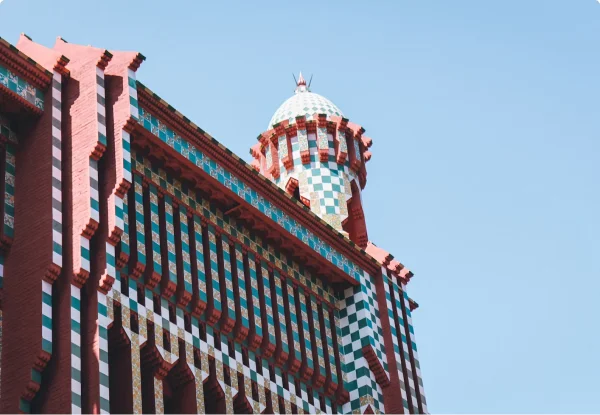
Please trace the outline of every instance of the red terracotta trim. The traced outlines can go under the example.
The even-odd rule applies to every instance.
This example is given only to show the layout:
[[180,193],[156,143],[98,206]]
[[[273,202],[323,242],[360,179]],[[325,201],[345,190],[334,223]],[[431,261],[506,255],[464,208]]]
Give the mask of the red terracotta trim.
[[367,345],[362,348],[363,354],[368,363],[370,368],[374,375],[378,384],[383,388],[389,385],[390,381],[383,367],[371,345]]
[[[256,175],[253,168],[247,163],[227,149],[178,112],[170,109],[167,103],[152,96],[152,92],[138,82],[138,97],[140,105],[146,107],[165,122],[169,122],[170,126],[176,128],[178,133],[186,132],[181,135],[200,148],[217,162],[221,163],[233,174],[250,185],[278,206],[287,214],[296,219],[300,224],[308,229],[361,268],[375,274],[378,270],[379,264],[358,247],[354,246],[334,232],[330,232],[332,228],[314,214],[308,210],[298,209],[298,205],[288,197],[283,197],[279,187],[265,178]],[[316,128],[315,122],[308,122],[307,127],[311,125]],[[137,131],[146,130],[142,126],[138,126]],[[153,140],[159,140],[154,135]],[[297,128],[300,128],[300,121]]]
[[45,89],[50,85],[52,78],[52,73],[48,71],[29,57],[12,45],[0,37],[0,61],[6,65],[11,69],[38,88]]

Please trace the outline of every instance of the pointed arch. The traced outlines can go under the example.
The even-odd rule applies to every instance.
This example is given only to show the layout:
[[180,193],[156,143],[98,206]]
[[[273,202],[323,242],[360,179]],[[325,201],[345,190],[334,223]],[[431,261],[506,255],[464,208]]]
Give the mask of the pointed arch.
[[227,413],[225,397],[225,393],[218,380],[216,369],[215,359],[209,356],[209,375],[204,382],[205,414],[222,414]]
[[[164,406],[165,414],[193,414],[197,413],[197,404],[196,395],[195,378],[193,373],[185,359],[185,345],[180,344],[180,358],[173,366],[163,381],[164,397]],[[181,350],[183,345],[183,351]]]
[[108,333],[108,360],[110,377],[109,378],[109,395],[110,409],[111,413],[133,413],[133,399],[132,355],[131,342],[123,325],[122,309],[121,305],[115,302],[114,305],[114,322],[109,326]]

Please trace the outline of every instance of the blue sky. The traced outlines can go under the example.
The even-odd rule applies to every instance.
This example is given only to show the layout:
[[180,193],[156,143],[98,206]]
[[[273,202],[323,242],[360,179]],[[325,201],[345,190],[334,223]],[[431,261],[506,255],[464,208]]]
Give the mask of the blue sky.
[[413,314],[429,410],[439,413],[474,412],[600,412],[600,300],[600,228],[598,99],[600,95],[600,4],[594,0],[453,0],[252,2],[152,1],[5,0],[0,6],[0,36],[15,44],[21,31],[49,47],[59,35],[71,42],[115,49],[140,51],[147,56],[137,78],[238,154],[249,160],[248,150],[280,104],[293,93],[292,72],[314,73],[312,90],[332,100],[353,121],[363,125],[374,141],[364,201],[370,238],[416,272],[408,292],[422,306]]

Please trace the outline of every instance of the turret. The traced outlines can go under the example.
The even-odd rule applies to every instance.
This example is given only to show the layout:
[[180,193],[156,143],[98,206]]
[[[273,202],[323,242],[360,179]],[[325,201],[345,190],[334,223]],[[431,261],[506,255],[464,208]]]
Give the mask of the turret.
[[297,198],[333,228],[344,234],[361,247],[366,247],[368,239],[361,199],[361,193],[366,184],[366,162],[370,160],[371,154],[368,150],[373,141],[364,135],[365,130],[359,125],[350,121],[335,104],[322,96],[312,92],[300,72],[296,85],[295,94],[284,102],[273,115],[266,131],[258,136],[258,143],[252,147],[250,152],[254,158],[253,166],[259,171],[291,195]]

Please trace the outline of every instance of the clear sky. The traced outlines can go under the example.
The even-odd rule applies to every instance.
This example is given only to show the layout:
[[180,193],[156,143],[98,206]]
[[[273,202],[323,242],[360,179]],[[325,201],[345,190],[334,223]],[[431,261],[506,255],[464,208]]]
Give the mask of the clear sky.
[[600,4],[595,0],[434,0],[282,2],[243,1],[5,0],[0,6],[0,36],[15,44],[21,31],[49,47],[59,35],[71,42],[107,48],[140,51],[148,57],[138,72],[138,79],[239,155],[249,159],[248,150],[280,104],[294,92],[292,72],[314,73],[312,90],[332,100],[353,121],[364,126],[374,142],[364,197],[369,236],[416,273],[408,292],[421,306],[413,315],[427,398],[431,412],[600,412],[600,220],[600,158],[598,102],[600,95]]

